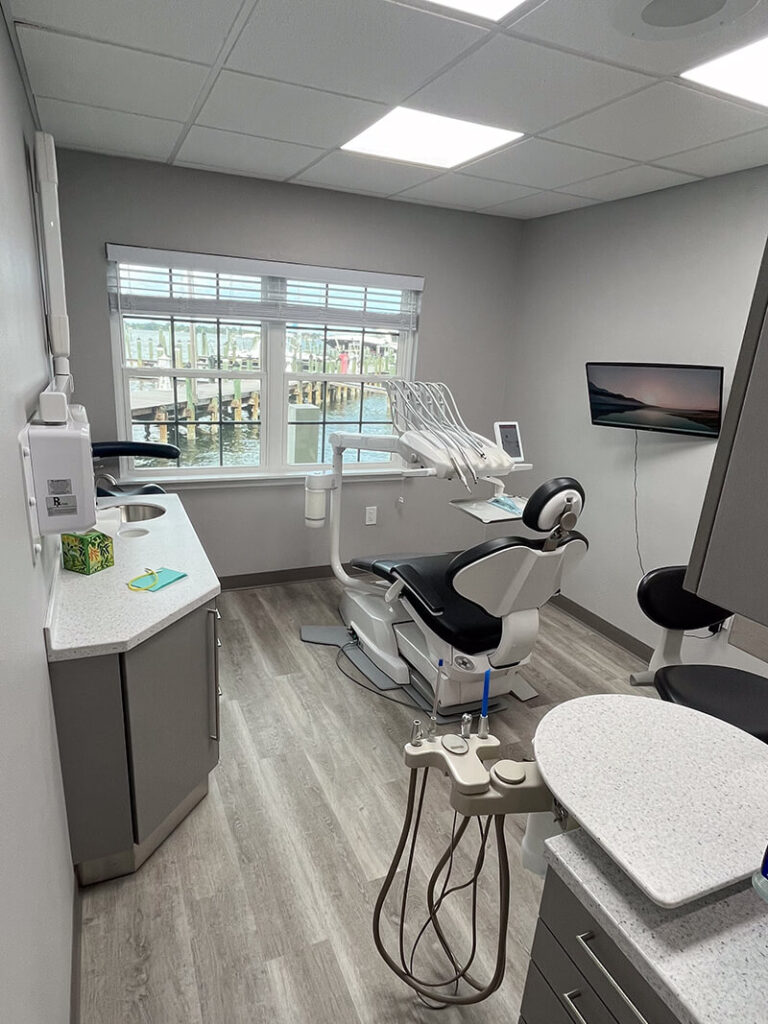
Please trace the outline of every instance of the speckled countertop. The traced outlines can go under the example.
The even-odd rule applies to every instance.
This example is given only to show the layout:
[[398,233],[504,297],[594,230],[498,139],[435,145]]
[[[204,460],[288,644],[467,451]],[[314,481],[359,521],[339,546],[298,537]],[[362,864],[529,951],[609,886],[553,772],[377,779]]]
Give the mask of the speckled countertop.
[[[126,502],[163,506],[167,512],[154,520],[122,524],[123,535],[115,527],[116,521],[97,521],[97,527],[114,538],[115,566],[88,577],[59,568],[54,579],[45,627],[45,633],[49,662],[126,652],[219,593],[220,585],[177,494],[160,494],[99,502],[102,508]],[[143,573],[146,567],[154,569],[164,567],[188,573],[185,578],[159,591],[145,593],[129,591],[126,582]],[[136,535],[130,533],[142,530],[147,532]]]
[[[577,698],[551,709],[539,725],[534,740],[535,757],[547,785],[585,830],[653,901],[664,907],[676,907],[718,891],[749,877],[760,865],[768,831],[768,746],[746,733],[698,711],[643,696],[609,694]],[[768,1024],[768,1004],[763,1021]]]
[[747,882],[676,909],[664,909],[650,902],[607,855],[581,829],[547,841],[547,861],[683,1024],[765,1024],[768,1019],[768,904],[762,901]]

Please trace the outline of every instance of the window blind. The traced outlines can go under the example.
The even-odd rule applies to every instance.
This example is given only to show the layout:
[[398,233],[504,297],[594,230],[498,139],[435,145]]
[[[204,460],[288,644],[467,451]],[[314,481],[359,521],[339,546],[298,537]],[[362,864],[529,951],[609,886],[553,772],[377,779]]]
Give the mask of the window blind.
[[110,308],[123,314],[167,315],[307,323],[414,332],[417,326],[423,278],[332,268],[108,245]]

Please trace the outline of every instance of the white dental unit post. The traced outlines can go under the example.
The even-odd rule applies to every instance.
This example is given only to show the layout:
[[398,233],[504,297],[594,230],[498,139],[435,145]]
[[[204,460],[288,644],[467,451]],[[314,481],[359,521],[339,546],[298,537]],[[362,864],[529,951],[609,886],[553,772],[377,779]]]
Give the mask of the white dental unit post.
[[48,339],[52,358],[52,381],[39,397],[38,415],[19,434],[33,557],[37,558],[42,548],[41,537],[48,534],[87,530],[96,523],[95,490],[93,476],[90,429],[84,407],[70,403],[73,387],[69,363],[70,346],[58,202],[58,181],[54,142],[51,135],[38,131],[35,136],[35,174],[41,235],[44,288]]

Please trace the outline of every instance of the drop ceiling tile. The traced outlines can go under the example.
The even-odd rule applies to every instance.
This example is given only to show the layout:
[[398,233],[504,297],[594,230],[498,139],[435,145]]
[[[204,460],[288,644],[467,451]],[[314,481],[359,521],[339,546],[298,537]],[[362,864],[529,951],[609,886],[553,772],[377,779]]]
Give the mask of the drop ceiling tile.
[[536,132],[638,89],[652,81],[645,76],[611,67],[499,34],[410,98],[407,106],[529,133]]
[[335,152],[330,154],[295,179],[300,183],[320,185],[348,190],[357,190],[370,194],[389,195],[407,188],[434,176],[436,170],[344,152]]
[[329,148],[345,143],[381,117],[385,111],[383,105],[233,72],[223,71],[219,77],[197,120],[200,125],[238,131],[273,139]]
[[178,57],[212,63],[218,52],[240,7],[240,0],[167,0],[163,4],[153,0],[77,0],[11,0],[10,6],[13,17],[18,20],[114,43]]
[[666,155],[720,140],[768,125],[768,110],[763,114],[714,96],[672,83],[661,83],[634,95],[623,99],[568,123],[547,133],[547,137],[557,141],[575,144],[636,160],[652,161]]
[[484,210],[483,212],[492,215],[510,217],[522,219],[530,219],[568,211],[579,208],[594,205],[594,201],[590,199],[554,192],[543,191],[532,194],[523,198]]
[[681,171],[704,176],[714,176],[733,172],[757,166],[768,165],[768,128],[759,131],[688,151],[677,155],[664,158],[663,163],[667,166]]
[[645,165],[639,165],[604,175],[570,186],[570,192],[601,201],[608,201],[646,193],[692,182],[700,179],[683,173]]
[[413,200],[452,207],[476,210],[492,206],[530,194],[533,190],[521,186],[475,178],[455,173],[442,176],[434,180],[409,189],[398,195],[399,199]]
[[43,130],[53,135],[57,145],[164,161],[168,158],[183,127],[182,123],[50,99],[37,99],[37,105]]
[[19,25],[18,35],[32,90],[38,96],[181,121],[186,121],[207,73],[204,66]]
[[284,179],[295,174],[323,153],[323,149],[315,148],[198,126],[193,126],[178,153],[175,163],[209,168],[270,179]]
[[684,36],[685,29],[670,29],[666,38],[647,39],[632,35],[627,12],[642,10],[646,4],[637,0],[591,0],[583,3],[571,0],[548,0],[530,13],[516,20],[510,28],[511,32],[578,51],[591,56],[663,75],[678,73],[768,34],[768,5],[761,2],[749,13],[724,26],[708,23],[708,29]]
[[242,71],[370,99],[392,102],[401,100],[470,45],[487,35],[488,30],[380,0],[261,0],[231,54],[226,66]]
[[540,189],[554,189],[591,177],[629,166],[629,161],[599,153],[538,139],[527,139],[489,157],[484,158],[463,169],[464,173],[497,180],[514,182]]

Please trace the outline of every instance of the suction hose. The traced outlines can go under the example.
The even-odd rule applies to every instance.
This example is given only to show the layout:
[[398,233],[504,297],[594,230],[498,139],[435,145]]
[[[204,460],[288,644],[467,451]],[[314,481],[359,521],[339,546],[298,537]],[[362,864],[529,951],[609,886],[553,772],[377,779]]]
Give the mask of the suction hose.
[[[427,889],[428,918],[418,935],[410,955],[410,962],[406,963],[404,944],[404,930],[408,888],[421,816],[428,771],[424,771],[417,809],[415,804],[419,769],[411,769],[408,794],[403,825],[394,855],[375,905],[373,919],[373,937],[378,952],[392,971],[424,1000],[430,1000],[441,1005],[467,1005],[481,1002],[498,989],[503,980],[506,964],[506,940],[509,916],[510,884],[509,864],[504,831],[504,815],[496,815],[488,818],[485,826],[480,825],[481,844],[474,871],[469,881],[452,889],[447,888],[454,854],[470,823],[471,818],[463,818],[457,829],[455,823],[450,842],[430,878]],[[477,883],[484,864],[486,845],[492,819],[494,827],[498,855],[499,887],[499,917],[497,955],[493,976],[484,987],[467,973],[475,956],[477,941],[476,929]],[[461,967],[446,938],[438,920],[438,914],[443,901],[450,894],[469,885],[473,886],[472,947],[467,963]],[[400,965],[395,961],[383,944],[380,928],[382,911],[407,845],[413,823],[413,831],[405,879],[399,927],[400,950]],[[454,974],[446,980],[433,983],[419,978],[413,973],[413,960],[418,944],[430,923],[454,970]],[[436,993],[435,989],[457,984],[463,978],[475,991],[465,995]],[[435,891],[440,874],[447,863],[448,869],[440,896],[435,900]]]

